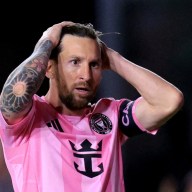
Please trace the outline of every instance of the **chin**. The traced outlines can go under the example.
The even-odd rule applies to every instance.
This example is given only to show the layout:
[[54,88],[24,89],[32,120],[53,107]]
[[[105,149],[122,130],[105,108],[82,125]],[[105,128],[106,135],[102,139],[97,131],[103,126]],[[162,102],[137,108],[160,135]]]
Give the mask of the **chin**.
[[81,109],[87,107],[87,106],[90,101],[91,100],[83,99],[78,99],[74,102],[74,106],[75,106],[79,109]]

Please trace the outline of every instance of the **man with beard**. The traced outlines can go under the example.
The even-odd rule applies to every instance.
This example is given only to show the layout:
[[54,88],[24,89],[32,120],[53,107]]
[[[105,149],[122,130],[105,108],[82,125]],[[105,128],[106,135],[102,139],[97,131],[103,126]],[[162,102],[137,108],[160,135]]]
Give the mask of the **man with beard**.
[[[95,30],[91,24],[82,24],[65,21],[55,24],[46,30],[35,46],[33,53],[16,68],[9,76],[3,87],[1,95],[0,134],[4,151],[6,164],[10,173],[15,192],[82,192],[96,191],[101,192],[124,192],[124,187],[121,146],[125,139],[146,132],[154,135],[158,128],[173,116],[183,106],[183,94],[173,85],[152,72],[133,63],[105,45],[99,38],[102,33]],[[118,99],[108,98],[102,98],[95,103],[90,103],[95,95],[101,80],[102,70],[112,70],[129,82],[139,93],[140,97],[132,101],[127,98]],[[37,93],[45,77],[49,78],[49,88],[46,96],[38,96]]]

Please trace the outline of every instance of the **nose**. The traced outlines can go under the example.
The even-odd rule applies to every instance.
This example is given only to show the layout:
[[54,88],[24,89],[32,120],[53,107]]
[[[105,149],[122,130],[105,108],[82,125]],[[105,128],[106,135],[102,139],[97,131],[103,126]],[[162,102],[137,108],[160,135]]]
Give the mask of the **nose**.
[[83,81],[87,81],[91,79],[92,74],[91,69],[89,65],[82,65],[80,71],[80,79],[85,80]]

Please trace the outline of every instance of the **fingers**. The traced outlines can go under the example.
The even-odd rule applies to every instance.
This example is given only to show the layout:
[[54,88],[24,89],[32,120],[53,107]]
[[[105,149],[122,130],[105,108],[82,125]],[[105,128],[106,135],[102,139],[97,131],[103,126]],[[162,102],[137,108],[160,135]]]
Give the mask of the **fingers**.
[[53,44],[53,47],[57,46],[58,42],[59,44],[61,32],[63,27],[66,26],[74,25],[76,23],[69,21],[64,21],[56,24],[55,24],[48,28],[46,29],[48,30],[44,31],[40,39],[38,40],[40,41],[36,44],[35,48],[39,46],[37,45],[41,45],[40,44],[39,42],[41,42],[45,40],[45,39],[49,39]]
[[64,21],[62,22],[61,23],[62,27],[69,25],[72,25],[76,23],[69,21]]
[[55,24],[47,29],[47,31],[58,29],[59,30],[60,28],[60,31],[63,27],[68,26],[74,25],[76,23],[69,21],[65,21]]
[[69,21],[64,21],[53,25],[46,30],[47,31],[49,31],[53,29],[54,28],[63,28],[61,27],[72,25],[76,23]]

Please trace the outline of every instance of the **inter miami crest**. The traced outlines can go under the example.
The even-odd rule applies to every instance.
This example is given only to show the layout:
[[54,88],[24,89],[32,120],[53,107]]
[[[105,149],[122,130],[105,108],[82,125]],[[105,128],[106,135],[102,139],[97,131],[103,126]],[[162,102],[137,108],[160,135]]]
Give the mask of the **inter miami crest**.
[[93,114],[90,120],[90,125],[92,129],[96,132],[100,134],[107,134],[111,132],[112,128],[112,123],[110,119],[105,115],[100,113],[95,113],[97,114]]

